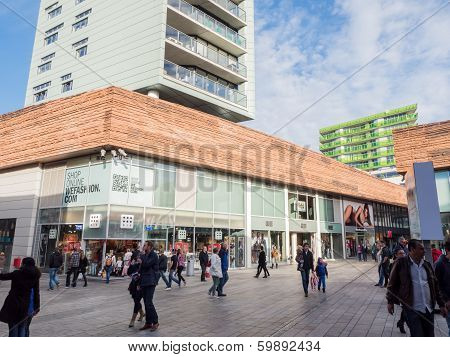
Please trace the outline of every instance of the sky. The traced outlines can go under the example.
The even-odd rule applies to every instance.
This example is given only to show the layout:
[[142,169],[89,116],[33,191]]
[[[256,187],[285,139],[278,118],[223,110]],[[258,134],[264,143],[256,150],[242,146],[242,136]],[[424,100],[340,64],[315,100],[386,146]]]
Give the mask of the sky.
[[[256,82],[256,120],[245,125],[283,138],[318,151],[320,128],[414,103],[418,103],[419,123],[450,120],[450,3],[446,0],[255,0]],[[19,109],[23,106],[39,5],[39,0],[0,0],[0,114]],[[13,9],[16,13],[6,9],[5,4]],[[442,7],[440,11],[430,16]]]

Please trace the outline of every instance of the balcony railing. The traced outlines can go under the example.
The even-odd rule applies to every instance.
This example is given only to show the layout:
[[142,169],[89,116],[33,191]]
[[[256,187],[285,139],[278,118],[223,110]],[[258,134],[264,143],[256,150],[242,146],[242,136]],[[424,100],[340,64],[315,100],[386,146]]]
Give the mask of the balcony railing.
[[358,136],[354,136],[350,138],[346,138],[346,139],[342,137],[334,141],[325,143],[321,145],[320,146],[320,150],[328,149],[341,146],[346,145],[353,143],[365,142],[371,139],[383,137],[387,137],[392,135],[392,130],[388,129],[381,132],[375,133],[369,133],[364,135]]
[[210,0],[212,1],[228,11],[245,22],[246,20],[246,12],[236,4],[233,2],[229,0]]
[[228,57],[209,47],[208,47],[189,36],[168,25],[166,27],[166,39],[172,40],[190,51],[195,53],[215,63],[224,68],[232,71],[244,77],[247,77],[247,70],[246,66],[236,61],[231,61]]
[[166,60],[164,62],[164,70],[166,75],[205,91],[241,106],[246,107],[247,105],[247,96],[240,92],[198,74],[183,67]]
[[336,156],[341,154],[345,154],[361,152],[381,147],[390,146],[394,145],[393,144],[393,140],[387,140],[385,141],[369,143],[361,145],[353,146],[348,146],[343,149],[339,149],[331,151],[327,151],[323,153],[326,156],[331,157]]
[[202,11],[195,7],[189,4],[182,0],[168,0],[168,5],[176,9],[185,15],[205,26],[213,31],[218,34],[234,43],[242,48],[246,48],[246,39],[235,31],[231,29],[222,23],[216,20]]

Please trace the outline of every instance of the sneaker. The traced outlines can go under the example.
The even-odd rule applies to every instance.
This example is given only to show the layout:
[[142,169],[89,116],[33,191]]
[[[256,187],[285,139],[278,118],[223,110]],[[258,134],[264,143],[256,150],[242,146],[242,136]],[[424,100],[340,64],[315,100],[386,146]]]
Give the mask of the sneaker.
[[65,286],[65,289],[69,289],[71,287],[69,286]]
[[186,282],[186,281],[183,282],[184,284],[185,287],[187,283]]
[[263,276],[263,278],[267,278],[269,276]]
[[[218,299],[219,299],[219,296],[217,295],[217,296],[215,296]],[[221,295],[222,297],[223,295]],[[213,296],[214,297],[214,296]]]
[[55,289],[51,288],[48,288],[47,291],[53,291]]
[[166,287],[165,290],[167,291],[171,290],[171,287]]
[[228,295],[225,294],[218,294],[218,297],[224,297]]
[[380,286],[380,284],[376,283],[378,284],[373,285],[376,286]]

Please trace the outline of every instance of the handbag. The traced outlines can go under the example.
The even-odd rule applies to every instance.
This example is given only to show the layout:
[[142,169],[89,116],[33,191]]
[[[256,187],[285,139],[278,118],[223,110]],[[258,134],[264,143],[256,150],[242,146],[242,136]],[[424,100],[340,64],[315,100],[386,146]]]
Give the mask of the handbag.
[[297,271],[303,272],[304,270],[301,263],[298,263],[297,267]]

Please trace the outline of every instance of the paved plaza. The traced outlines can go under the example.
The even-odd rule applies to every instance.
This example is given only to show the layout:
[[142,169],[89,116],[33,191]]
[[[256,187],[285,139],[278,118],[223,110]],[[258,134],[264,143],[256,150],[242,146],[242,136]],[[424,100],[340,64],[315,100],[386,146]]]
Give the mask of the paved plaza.
[[[231,336],[300,336],[402,336],[395,326],[399,312],[398,307],[394,317],[389,315],[386,310],[385,289],[376,287],[377,270],[373,262],[363,263],[355,261],[336,261],[329,264],[330,277],[326,294],[314,291],[305,299],[296,265],[284,266],[277,270],[270,270],[271,277],[267,279],[253,279],[255,270],[230,271],[230,280],[224,289],[228,296],[218,299],[208,298],[207,291],[211,282],[201,283],[198,275],[187,278],[187,286],[166,291],[161,283],[157,288],[155,301],[160,321],[160,328],[157,332],[138,331],[142,324],[137,322],[135,328],[128,328],[133,306],[133,302],[127,290],[129,279],[117,279],[107,286],[104,282],[92,279],[86,289],[80,284],[75,288],[47,291],[48,275],[44,274],[41,280],[41,311],[31,324],[31,336]],[[447,324],[441,316],[435,314],[437,323],[436,336],[447,336]],[[0,301],[2,304],[9,289],[9,282],[0,282]],[[7,326],[0,323],[0,336],[7,335]]]

